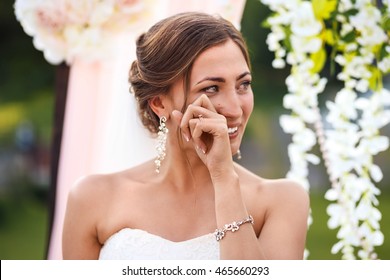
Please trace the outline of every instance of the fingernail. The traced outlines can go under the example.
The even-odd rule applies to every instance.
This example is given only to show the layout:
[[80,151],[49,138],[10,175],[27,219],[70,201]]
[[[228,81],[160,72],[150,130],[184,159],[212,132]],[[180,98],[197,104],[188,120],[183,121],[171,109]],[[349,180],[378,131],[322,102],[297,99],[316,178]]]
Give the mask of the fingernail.
[[203,154],[207,154],[206,153],[205,149],[200,147],[201,146],[196,146],[196,147],[200,152],[201,150]]

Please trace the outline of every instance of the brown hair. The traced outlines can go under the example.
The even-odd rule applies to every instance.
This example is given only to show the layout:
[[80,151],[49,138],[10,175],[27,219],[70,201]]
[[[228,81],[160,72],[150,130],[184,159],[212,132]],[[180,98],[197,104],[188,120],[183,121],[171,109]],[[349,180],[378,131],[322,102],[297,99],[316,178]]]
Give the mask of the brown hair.
[[234,41],[241,50],[248,65],[250,67],[249,57],[246,45],[240,32],[229,22],[223,18],[209,15],[204,13],[192,12],[182,13],[167,18],[157,23],[146,32],[139,36],[136,42],[136,53],[137,59],[132,63],[129,76],[129,81],[131,85],[131,90],[135,95],[138,105],[139,114],[144,125],[152,132],[157,132],[159,124],[159,118],[151,109],[148,102],[151,98],[159,94],[168,92],[172,84],[180,78],[184,78],[184,86],[185,92],[188,92],[189,86],[189,80],[193,63],[200,53],[211,47],[221,44],[230,39]]

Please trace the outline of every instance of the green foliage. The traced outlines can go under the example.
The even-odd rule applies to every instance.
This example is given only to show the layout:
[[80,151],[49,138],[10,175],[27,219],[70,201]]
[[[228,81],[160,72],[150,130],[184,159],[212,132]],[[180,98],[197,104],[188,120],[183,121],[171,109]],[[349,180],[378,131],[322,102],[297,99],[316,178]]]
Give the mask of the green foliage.
[[13,0],[3,0],[0,5],[0,33],[2,38],[2,42],[0,46],[0,52],[2,55],[2,62],[0,65],[0,148],[12,147],[16,127],[23,121],[30,121],[35,128],[39,142],[49,146],[51,137],[54,101],[54,88],[55,68],[44,60],[42,53],[34,48],[31,37],[25,34],[15,17],[13,9]]
[[390,32],[390,16],[389,14],[385,14],[385,15],[382,22],[382,26],[385,31]]
[[369,86],[370,88],[375,90],[379,88],[380,83],[382,76],[380,70],[376,67],[370,66],[372,67],[369,67],[371,73],[371,77],[369,79]]
[[14,103],[9,103],[2,105],[0,105],[0,135],[4,135],[10,133],[25,116],[25,111],[22,104],[13,102]]

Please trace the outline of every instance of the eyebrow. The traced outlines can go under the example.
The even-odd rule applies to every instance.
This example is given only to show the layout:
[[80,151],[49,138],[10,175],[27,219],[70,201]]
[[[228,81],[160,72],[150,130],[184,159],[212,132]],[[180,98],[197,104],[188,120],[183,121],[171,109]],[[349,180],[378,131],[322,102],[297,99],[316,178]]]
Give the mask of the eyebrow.
[[[224,78],[220,77],[206,77],[204,78],[195,84],[196,85],[197,85],[205,81],[211,81],[218,82],[222,83],[227,81]],[[237,76],[236,80],[240,80],[241,79],[247,75],[251,75],[252,74],[248,71],[245,72]]]

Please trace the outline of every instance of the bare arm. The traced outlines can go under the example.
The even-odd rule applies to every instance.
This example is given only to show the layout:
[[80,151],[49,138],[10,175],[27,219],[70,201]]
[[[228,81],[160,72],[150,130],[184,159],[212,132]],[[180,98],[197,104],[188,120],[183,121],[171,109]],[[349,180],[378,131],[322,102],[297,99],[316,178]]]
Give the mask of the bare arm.
[[[246,218],[250,214],[256,218],[255,213],[248,213],[242,198],[241,189],[238,177],[234,172],[232,177],[224,182],[223,180],[214,180],[216,216],[218,229],[222,229],[224,225],[234,222],[238,222]],[[239,230],[234,232],[228,231],[223,239],[220,240],[220,259],[267,259],[263,248],[258,244],[256,234],[253,227],[249,222],[240,226]]]
[[303,254],[305,246],[307,227],[307,222],[309,211],[309,197],[306,191],[301,186],[287,180],[281,180],[281,182],[271,186],[272,193],[271,200],[272,204],[267,212],[265,222],[260,234],[259,239],[260,247],[264,249],[265,254],[268,259],[303,259]]
[[[255,235],[253,228],[250,224],[243,224],[237,232],[227,232],[226,237],[221,240],[221,258],[230,259],[302,259],[305,246],[309,205],[309,197],[302,187],[288,180],[279,180],[271,185],[266,192],[267,197],[261,201],[267,201],[267,211],[265,217],[265,221],[258,238]],[[217,218],[219,227],[223,227],[223,224],[241,220],[248,215],[240,197],[240,193],[231,181],[229,185],[221,186],[221,193],[216,205]],[[234,220],[227,220],[234,216]],[[256,213],[248,213],[254,216]]]
[[96,222],[97,213],[96,196],[91,188],[91,179],[83,179],[71,190],[69,194],[63,230],[63,238],[62,242],[63,256],[64,259],[98,259],[101,246],[97,237]]

